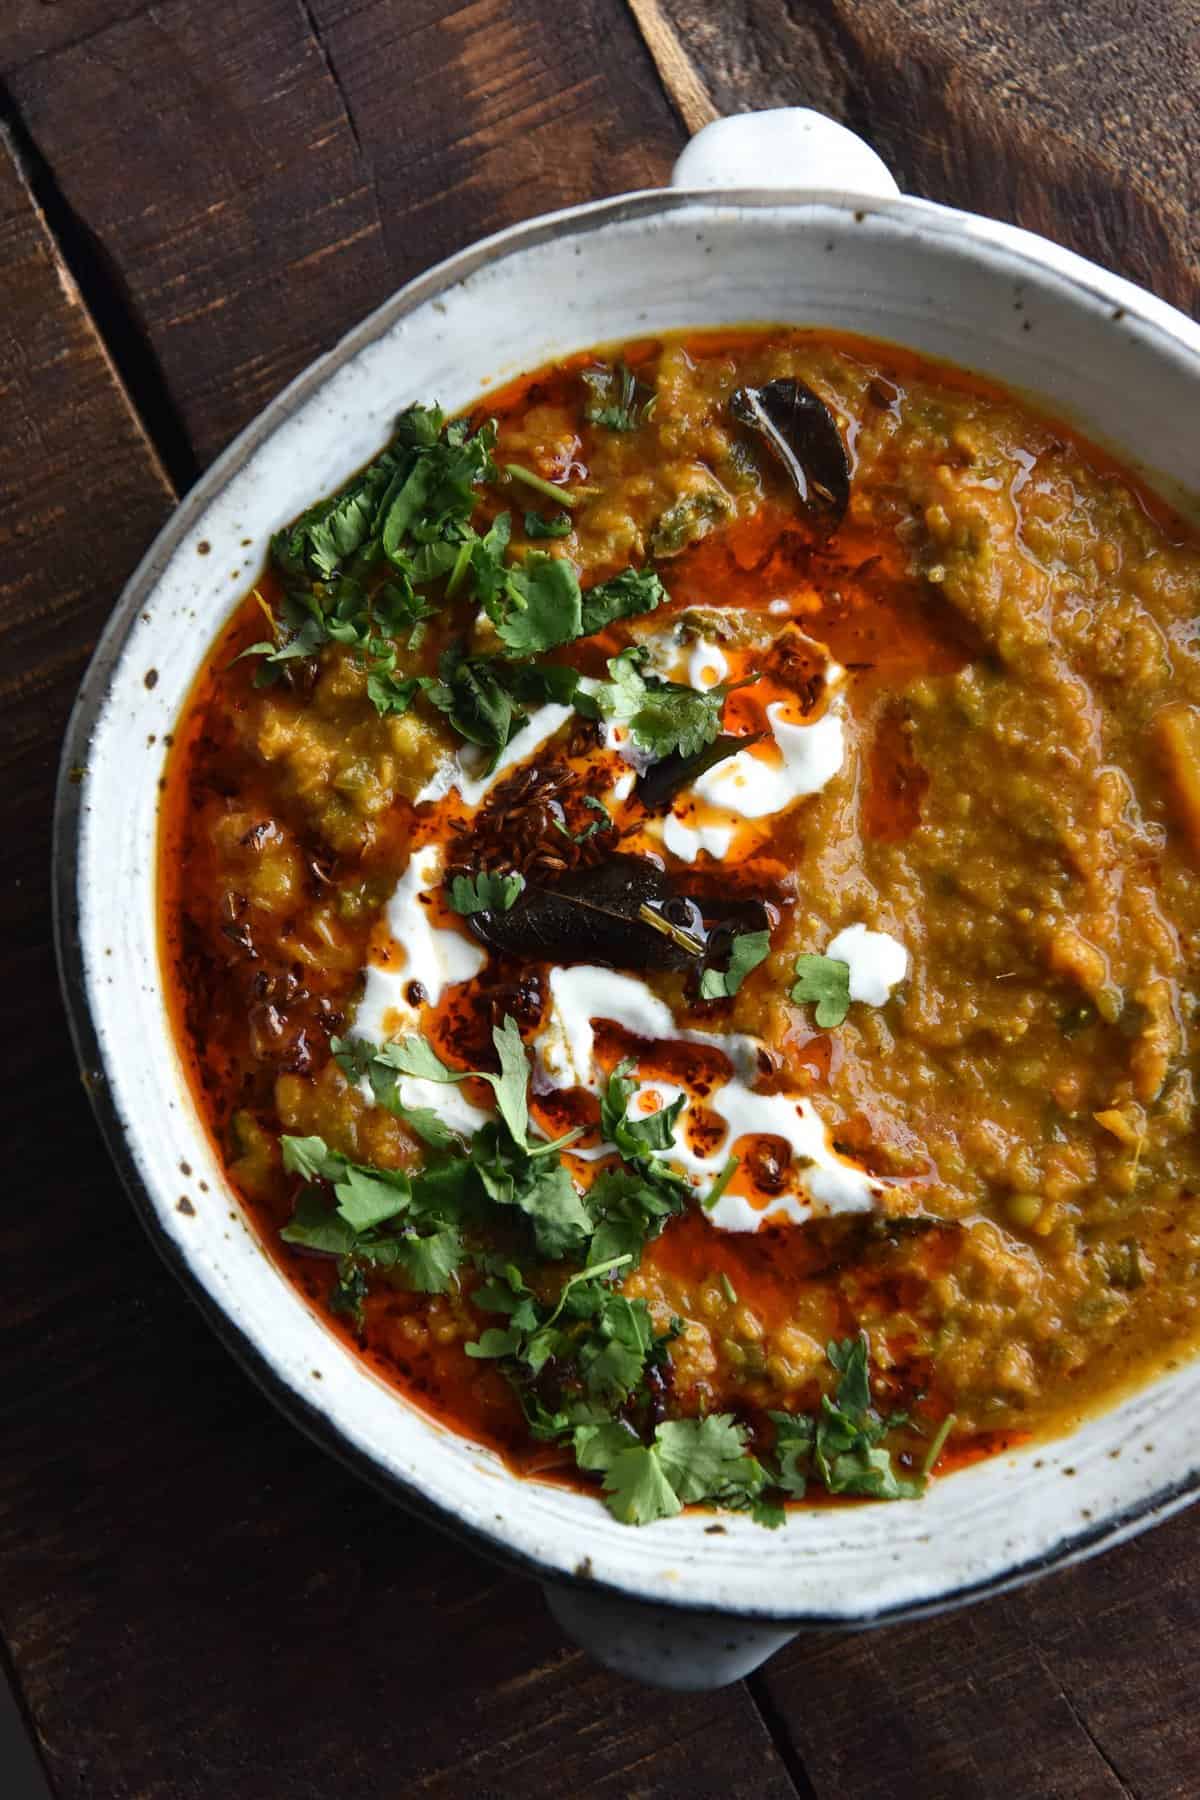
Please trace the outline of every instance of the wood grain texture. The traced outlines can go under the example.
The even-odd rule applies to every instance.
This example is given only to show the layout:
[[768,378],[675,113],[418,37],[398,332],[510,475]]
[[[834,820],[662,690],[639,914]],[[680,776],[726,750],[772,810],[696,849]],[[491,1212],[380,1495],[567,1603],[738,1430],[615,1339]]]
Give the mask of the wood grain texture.
[[132,316],[158,361],[199,461],[207,462],[272,395],[387,291],[378,212],[341,96],[297,0],[173,0],[9,74],[9,86],[31,136],[49,163],[67,203],[83,221],[125,292]]
[[442,0],[209,0],[174,0],[107,26],[62,51],[10,69],[7,83],[36,145],[121,283],[133,318],[158,362],[201,463],[206,462],[294,375],[396,287],[443,256],[520,217],[662,179],[683,137],[622,0],[597,0],[565,10],[487,0],[451,7]]
[[1196,1517],[1188,1513],[1106,1557],[957,1615],[850,1639],[800,1639],[765,1669],[762,1679],[779,1713],[785,1718],[817,1793],[845,1800],[889,1800],[897,1794],[920,1794],[924,1800],[1121,1800],[1190,1800],[1197,1793],[1200,1752],[1194,1697],[1200,1626]]
[[722,114],[775,105],[810,104],[842,120],[869,140],[893,170],[903,190],[1020,223],[1126,274],[1187,311],[1200,307],[1200,238],[1197,234],[1197,171],[1191,150],[1200,68],[1200,18],[1194,0],[1089,0],[1086,6],[1065,7],[1051,0],[779,0],[656,0],[716,107]]

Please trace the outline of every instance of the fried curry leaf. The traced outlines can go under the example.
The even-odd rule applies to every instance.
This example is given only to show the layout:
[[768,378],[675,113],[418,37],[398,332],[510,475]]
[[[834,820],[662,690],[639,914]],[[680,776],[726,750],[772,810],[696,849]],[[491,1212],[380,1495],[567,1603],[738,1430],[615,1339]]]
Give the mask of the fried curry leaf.
[[736,390],[730,398],[730,410],[736,420],[760,437],[787,473],[803,512],[829,529],[837,527],[845,513],[850,495],[850,463],[838,426],[827,404],[802,381],[781,377],[758,388],[746,387]]
[[616,853],[598,867],[571,871],[552,886],[530,883],[506,911],[480,911],[469,916],[472,933],[495,950],[527,959],[549,962],[598,961],[623,969],[685,969],[695,964],[695,954],[683,949],[675,939],[645,922],[641,908],[660,909],[674,899],[675,891],[667,877],[647,858]]
[[649,813],[664,810],[681,790],[692,785],[705,772],[727,758],[764,740],[766,733],[754,733],[743,736],[720,734],[703,749],[688,757],[673,752],[655,762],[639,776],[636,786],[636,796]]
[[813,1003],[815,1007],[815,1021],[822,1030],[838,1026],[846,1019],[850,1002],[849,965],[840,959],[814,954],[804,954],[797,958],[795,966],[796,980],[791,990],[791,999],[798,1003]]
[[713,1000],[736,995],[748,974],[766,958],[770,949],[770,932],[763,930],[734,934],[727,963],[723,971],[708,966],[701,972],[699,993],[702,999]]
[[483,871],[473,877],[455,876],[450,884],[449,893],[450,905],[464,917],[483,911],[509,911],[525,887],[525,878],[520,872],[504,873]]

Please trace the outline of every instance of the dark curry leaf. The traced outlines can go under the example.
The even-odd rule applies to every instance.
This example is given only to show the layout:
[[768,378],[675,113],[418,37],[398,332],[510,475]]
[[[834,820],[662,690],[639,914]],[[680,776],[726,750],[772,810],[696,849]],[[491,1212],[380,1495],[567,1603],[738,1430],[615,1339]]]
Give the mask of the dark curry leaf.
[[674,899],[675,891],[667,877],[647,858],[617,854],[598,867],[573,871],[553,886],[528,884],[509,910],[477,912],[468,920],[475,935],[492,948],[525,959],[551,962],[598,961],[623,969],[685,969],[695,961],[669,937],[643,922],[639,915],[642,905],[660,907]]
[[687,758],[675,751],[657,761],[639,776],[635,790],[638,799],[649,812],[664,811],[678,793],[695,782],[705,772],[727,758],[764,740],[766,733],[756,733],[743,736],[720,734],[706,747]]
[[796,379],[780,378],[757,388],[746,387],[736,390],[729,401],[733,417],[761,437],[787,473],[804,513],[832,531],[845,515],[850,491],[850,464],[840,432],[830,409],[811,388]]

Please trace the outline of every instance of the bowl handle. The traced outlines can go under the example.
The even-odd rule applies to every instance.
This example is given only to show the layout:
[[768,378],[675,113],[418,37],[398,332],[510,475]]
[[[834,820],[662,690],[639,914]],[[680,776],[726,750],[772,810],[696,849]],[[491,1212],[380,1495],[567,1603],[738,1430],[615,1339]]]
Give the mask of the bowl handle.
[[883,161],[861,138],[829,117],[808,108],[779,108],[735,115],[714,120],[693,137],[673,167],[671,186],[690,189],[751,189],[774,188],[835,190],[874,199],[895,199],[900,190]]
[[596,1661],[624,1676],[652,1685],[677,1690],[700,1691],[721,1688],[749,1674],[796,1635],[785,1627],[628,1600],[607,1592],[548,1584],[543,1587],[548,1608],[565,1633]]

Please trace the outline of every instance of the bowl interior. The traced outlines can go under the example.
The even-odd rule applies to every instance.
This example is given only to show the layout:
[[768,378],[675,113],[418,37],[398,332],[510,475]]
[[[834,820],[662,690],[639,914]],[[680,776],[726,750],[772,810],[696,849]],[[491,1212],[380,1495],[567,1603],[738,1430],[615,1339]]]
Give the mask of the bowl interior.
[[1109,445],[1167,490],[1200,488],[1200,436],[1195,430],[1200,333],[1178,314],[1075,258],[1015,231],[911,201],[642,195],[523,226],[460,257],[398,295],[275,402],[209,473],[155,545],[125,595],[87,676],[63,764],[87,766],[82,785],[64,781],[60,815],[60,947],[81,1054],[97,1079],[108,1138],[159,1246],[199,1287],[261,1379],[371,1474],[427,1502],[504,1553],[566,1577],[578,1572],[644,1598],[793,1619],[859,1620],[939,1604],[1095,1546],[1185,1502],[1200,1461],[1188,1414],[1200,1395],[1200,1363],[1179,1368],[1058,1444],[995,1459],[938,1484],[920,1505],[829,1509],[796,1516],[772,1534],[738,1518],[682,1517],[641,1532],[618,1526],[593,1498],[513,1479],[495,1457],[413,1411],[337,1342],[262,1253],[230,1197],[183,1080],[162,1004],[155,931],[155,810],[164,743],[212,637],[263,561],[269,533],[368,459],[405,403],[436,398],[452,410],[525,369],[594,343],[680,328],[757,321],[825,325],[900,342],[1012,384]]

